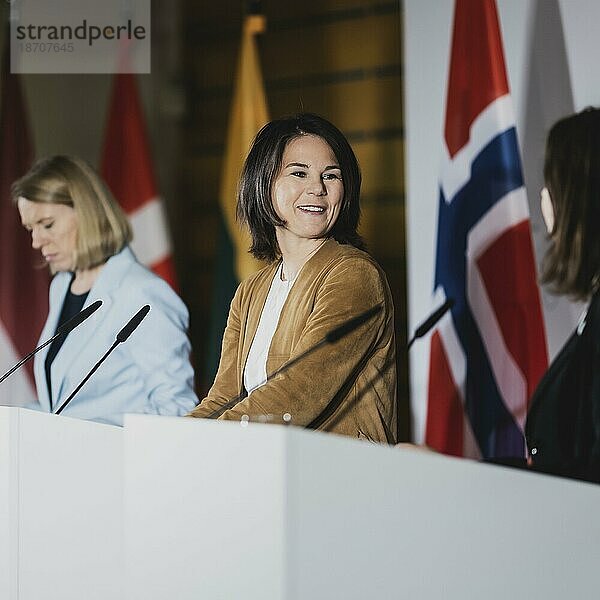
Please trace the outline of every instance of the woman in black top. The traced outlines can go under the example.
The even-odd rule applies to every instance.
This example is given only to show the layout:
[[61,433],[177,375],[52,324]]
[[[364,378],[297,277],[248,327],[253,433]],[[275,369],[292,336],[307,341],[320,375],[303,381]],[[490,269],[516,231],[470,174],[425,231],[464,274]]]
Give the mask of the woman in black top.
[[545,186],[541,195],[541,206],[551,242],[544,264],[542,281],[550,284],[556,293],[567,295],[574,299],[589,301],[589,305],[576,330],[555,359],[539,384],[532,399],[526,426],[526,434],[531,464],[536,470],[600,482],[600,201],[600,109],[590,108],[559,121],[553,126],[548,135],[544,169]]

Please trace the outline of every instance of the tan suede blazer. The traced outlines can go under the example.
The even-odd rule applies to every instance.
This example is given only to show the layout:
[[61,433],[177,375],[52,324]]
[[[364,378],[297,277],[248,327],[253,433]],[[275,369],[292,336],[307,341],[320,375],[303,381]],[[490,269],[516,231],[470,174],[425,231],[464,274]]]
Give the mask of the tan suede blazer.
[[[220,419],[239,420],[244,414],[252,417],[268,416],[280,424],[283,413],[291,413],[293,425],[313,428],[381,442],[397,443],[396,408],[396,365],[392,298],[385,275],[369,254],[329,239],[307,262],[300,272],[285,303],[268,353],[267,373],[273,372],[287,361],[314,345],[337,326],[375,305],[382,305],[384,309],[369,321],[336,343],[322,348],[253,392],[233,408],[221,414]],[[232,302],[223,341],[220,363],[215,381],[207,396],[190,415],[204,418],[243,391],[243,371],[272,280],[280,263],[273,263],[241,283]]]

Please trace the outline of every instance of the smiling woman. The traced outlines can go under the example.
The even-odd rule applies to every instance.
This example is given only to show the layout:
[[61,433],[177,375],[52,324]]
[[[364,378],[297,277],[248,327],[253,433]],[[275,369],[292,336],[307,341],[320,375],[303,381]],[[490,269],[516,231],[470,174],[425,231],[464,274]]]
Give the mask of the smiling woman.
[[[342,202],[344,190],[340,167],[329,145],[321,138],[314,135],[306,135],[295,139],[288,144],[283,154],[281,170],[273,183],[273,203],[276,214],[284,225],[276,228],[277,242],[283,257],[296,255],[301,256],[315,250],[330,231],[337,219]],[[295,273],[288,270],[293,267],[284,264],[283,270],[286,275],[293,277]]]
[[[251,254],[271,263],[240,285],[232,303],[223,342],[220,365],[212,389],[190,416],[235,420],[244,417],[281,423],[284,416],[296,425],[374,441],[396,443],[396,367],[392,300],[384,272],[366,252],[357,230],[360,212],[359,201],[361,178],[357,160],[345,137],[334,125],[317,115],[302,114],[270,122],[258,133],[244,165],[239,188],[238,215],[252,235]],[[320,343],[327,334],[377,306],[382,308],[340,341],[320,348],[278,377],[266,377]],[[238,397],[243,398],[231,408],[231,401]]]

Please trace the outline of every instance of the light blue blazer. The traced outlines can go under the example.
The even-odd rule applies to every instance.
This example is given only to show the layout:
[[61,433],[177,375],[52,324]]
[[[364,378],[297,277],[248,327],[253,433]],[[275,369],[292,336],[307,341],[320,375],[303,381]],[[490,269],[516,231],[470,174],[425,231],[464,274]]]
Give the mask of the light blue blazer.
[[[143,305],[150,304],[150,312],[128,339],[118,346],[60,414],[122,426],[124,413],[151,413],[165,415],[182,415],[191,411],[198,401],[193,389],[193,370],[189,361],[190,345],[187,335],[189,317],[185,305],[166,282],[138,263],[130,249],[126,247],[117,255],[110,258],[100,273],[86,300],[84,307],[100,299],[104,304],[90,317],[69,334],[51,365],[52,407],[55,411],[115,341],[116,334]],[[72,278],[71,273],[57,273],[50,286],[49,314],[39,342],[49,339],[55,332],[66,294]],[[35,380],[41,410],[49,412],[51,408],[46,381],[44,365],[49,346],[36,355],[34,366]]]

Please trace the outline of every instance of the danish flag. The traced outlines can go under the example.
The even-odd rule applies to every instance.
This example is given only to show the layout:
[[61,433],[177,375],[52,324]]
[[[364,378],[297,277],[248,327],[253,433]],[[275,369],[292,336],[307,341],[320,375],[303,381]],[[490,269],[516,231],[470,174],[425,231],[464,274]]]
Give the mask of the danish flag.
[[101,166],[101,173],[115,197],[129,217],[134,235],[132,248],[139,260],[150,268],[176,289],[176,277],[171,252],[171,243],[164,212],[164,208],[158,193],[142,109],[133,73],[124,72],[115,75]]
[[459,456],[494,458],[525,456],[524,427],[530,396],[547,366],[547,354],[527,203],[495,0],[456,0],[447,96],[442,166],[441,171],[434,290],[439,300],[454,298],[454,304],[431,336],[428,400],[425,440],[428,445],[442,452]]

